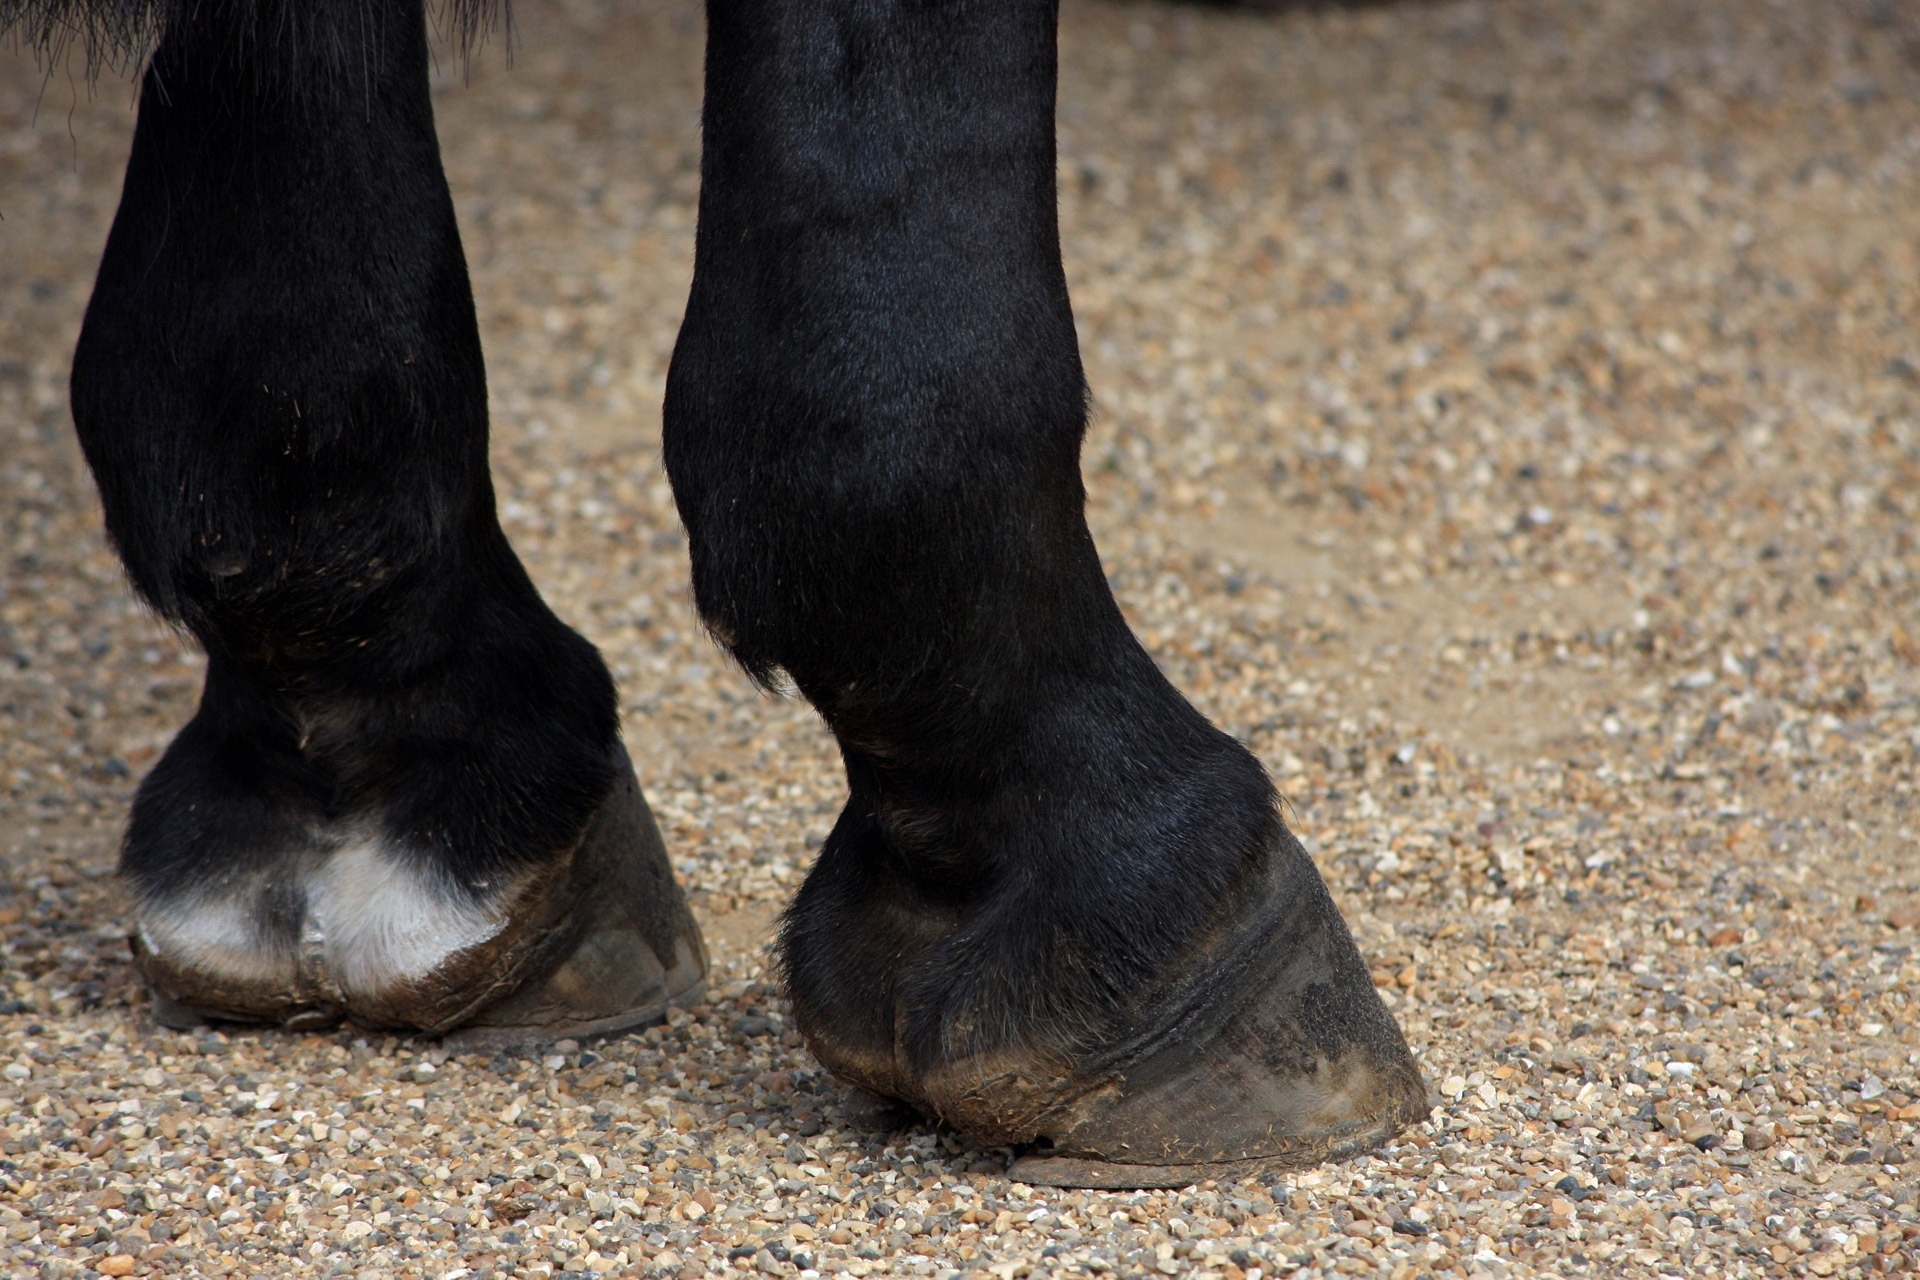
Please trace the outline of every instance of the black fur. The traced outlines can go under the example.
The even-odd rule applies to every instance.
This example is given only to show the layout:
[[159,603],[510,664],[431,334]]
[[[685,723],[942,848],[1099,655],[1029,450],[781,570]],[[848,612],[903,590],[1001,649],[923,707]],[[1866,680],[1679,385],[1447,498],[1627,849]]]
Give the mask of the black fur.
[[[940,1072],[1055,1081],[1196,976],[1287,849],[1298,871],[1262,767],[1172,689],[1123,622],[1087,528],[1078,464],[1087,400],[1058,242],[1053,131],[1056,9],[1052,0],[712,0],[696,275],[667,387],[665,457],[691,544],[697,601],[712,630],[758,680],[788,676],[838,735],[852,796],[783,924],[781,954],[800,1022],[828,1066],[881,1091],[926,1104]],[[534,864],[571,840],[608,787],[616,725],[612,685],[596,653],[547,612],[500,533],[487,474],[484,373],[467,277],[432,128],[421,0],[184,0],[168,6],[30,4],[0,11],[22,37],[55,51],[62,36],[129,57],[157,33],[124,193],[75,361],[73,409],[116,544],[139,591],[206,645],[211,663],[201,711],[140,788],[125,858],[137,887],[189,884],[292,851],[316,829],[370,818],[462,884]],[[1027,1119],[980,1113],[976,1130],[1015,1133]]]
[[970,1057],[1074,1055],[1099,1038],[1219,922],[1233,893],[1259,873],[1280,829],[1270,785],[1257,761],[1183,701],[1130,633],[1111,596],[1086,524],[1078,460],[1087,402],[1058,244],[1054,160],[1055,7],[1046,0],[716,0],[711,4],[702,184],[694,286],[667,385],[665,454],[691,545],[697,602],[716,635],[761,680],[783,669],[841,740],[852,797],[786,919],[781,948],[798,1016],[831,1066],[898,1095],[893,1066],[912,1073]]
[[[137,886],[150,890],[286,852],[316,826],[362,820],[439,863],[449,878],[472,886],[571,842],[611,783],[617,716],[612,683],[597,654],[544,606],[497,526],[488,469],[484,370],[465,263],[437,149],[428,94],[426,29],[418,0],[371,0],[348,8],[386,33],[367,63],[367,96],[290,93],[276,72],[224,54],[231,34],[186,23],[168,28],[146,73],[129,170],[75,358],[72,408],[114,540],[137,591],[206,647],[210,668],[200,712],[140,788],[124,861]],[[357,38],[339,30],[327,48]]]

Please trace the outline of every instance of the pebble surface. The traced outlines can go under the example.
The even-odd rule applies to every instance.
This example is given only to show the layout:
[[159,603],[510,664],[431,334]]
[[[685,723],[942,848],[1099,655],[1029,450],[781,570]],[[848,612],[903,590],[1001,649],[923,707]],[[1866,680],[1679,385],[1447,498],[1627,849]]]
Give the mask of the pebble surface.
[[631,749],[717,959],[711,1002],[644,1033],[530,1055],[464,1056],[377,1034],[170,1033],[153,1025],[134,986],[110,867],[132,784],[193,708],[201,662],[127,595],[64,409],[69,354],[125,161],[131,90],[0,61],[0,1192],[0,1272],[10,1276],[997,1276],[1853,1276],[1913,1272],[1920,1249],[1920,856],[1914,807],[1920,704],[1920,16],[1894,0],[1487,0],[1256,12],[1072,0],[1063,14],[1062,233],[1098,415],[1085,454],[1091,516],[1121,603],[1169,674],[1268,762],[1441,1098],[1431,1121],[1373,1156],[1301,1174],[1153,1193],[1056,1192],[1007,1182],[1007,1155],[863,1110],[798,1044],[763,962],[770,923],[832,820],[842,790],[829,740],[805,706],[761,696],[702,638],[688,603],[685,546],[658,463],[658,401],[692,259],[702,16],[675,3],[522,6],[516,58],[443,59],[436,102],[487,341],[502,517],[542,590],[616,667]]

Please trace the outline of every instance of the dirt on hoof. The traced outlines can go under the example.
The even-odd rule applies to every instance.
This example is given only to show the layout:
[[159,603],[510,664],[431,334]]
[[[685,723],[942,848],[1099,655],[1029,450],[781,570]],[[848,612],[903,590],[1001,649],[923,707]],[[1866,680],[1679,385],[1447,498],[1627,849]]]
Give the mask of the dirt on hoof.
[[[309,868],[249,868],[302,903],[284,950],[259,947],[238,974],[204,962],[207,953],[156,942],[147,907],[136,898],[129,945],[156,1023],[183,1032],[226,1022],[293,1031],[321,1031],[348,1021],[365,1028],[437,1035],[460,1052],[515,1047],[531,1049],[562,1039],[598,1038],[660,1022],[669,1007],[690,1007],[704,1002],[705,948],[624,751],[616,747],[615,783],[576,841],[494,901],[499,923],[477,943],[445,955],[425,974],[376,984],[343,968],[356,958],[351,948],[330,946],[324,891],[287,882]],[[179,919],[177,909],[160,918],[169,926]]]
[[602,647],[622,684],[628,745],[714,957],[708,1002],[641,1033],[527,1054],[463,1054],[382,1035],[164,1031],[138,998],[110,868],[132,784],[194,707],[201,664],[131,600],[106,542],[63,406],[67,364],[126,158],[132,92],[0,61],[0,1222],[0,1268],[42,1275],[1115,1275],[1868,1276],[1916,1268],[1920,1101],[1920,846],[1914,805],[1920,722],[1920,26],[1898,2],[1467,0],[1256,12],[1134,1],[1066,6],[1060,107],[1063,240],[1098,417],[1084,454],[1092,520],[1121,602],[1174,679],[1267,761],[1441,1103],[1430,1120],[1371,1155],[1302,1172],[1155,1190],[1054,1190],[1008,1179],[1013,1150],[982,1150],[864,1106],[806,1057],[764,970],[770,924],[838,810],[842,786],[830,740],[804,705],[763,697],[703,639],[689,608],[685,548],[658,464],[659,394],[691,267],[702,14],[673,4],[521,6],[516,58],[443,59],[437,106],[487,344],[504,526],[553,607]]

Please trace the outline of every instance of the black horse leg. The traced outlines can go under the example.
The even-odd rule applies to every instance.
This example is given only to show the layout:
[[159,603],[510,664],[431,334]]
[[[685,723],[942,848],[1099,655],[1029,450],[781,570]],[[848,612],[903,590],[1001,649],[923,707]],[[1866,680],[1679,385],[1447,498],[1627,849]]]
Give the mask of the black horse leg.
[[315,1024],[340,1018],[433,1031],[487,1026],[512,1039],[600,1030],[641,1020],[697,992],[705,957],[619,740],[614,686],[596,651],[547,609],[498,528],[488,470],[484,371],[466,269],[433,131],[421,0],[310,7],[301,0],[216,1],[178,10],[147,71],[124,189],[75,358],[73,411],[113,537],[139,593],[203,644],[210,660],[201,707],[139,789],[122,857],[138,915],[134,948],[162,1015]]
[[666,459],[691,542],[697,601],[715,632],[754,673],[786,672],[839,736],[852,797],[786,918],[781,946],[797,1019],[818,1057],[841,1076],[945,1119],[985,1143],[1035,1144],[1014,1174],[1030,1181],[1116,1186],[1184,1183],[1225,1172],[1306,1163],[1380,1142],[1426,1113],[1426,1087],[1318,873],[1282,822],[1261,766],[1170,687],[1121,619],[1086,527],[1077,458],[1086,418],[1083,381],[1057,240],[1054,161],[1055,7],[1046,0],[962,0],[927,6],[849,0],[711,0],[696,279],[668,384]]

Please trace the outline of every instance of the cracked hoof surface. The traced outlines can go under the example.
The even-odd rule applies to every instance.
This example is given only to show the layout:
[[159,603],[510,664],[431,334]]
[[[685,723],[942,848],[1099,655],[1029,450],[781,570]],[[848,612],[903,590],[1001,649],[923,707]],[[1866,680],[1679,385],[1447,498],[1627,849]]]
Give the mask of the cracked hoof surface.
[[276,1025],[294,1030],[320,1029],[342,1021],[443,1034],[462,1047],[487,1047],[610,1034],[660,1019],[671,1006],[695,1003],[703,996],[708,957],[624,751],[620,750],[618,780],[574,846],[485,899],[446,889],[376,840],[342,841],[289,858],[252,880],[182,900],[145,904],[129,945],[150,991],[156,1020],[176,1029],[217,1021]]

